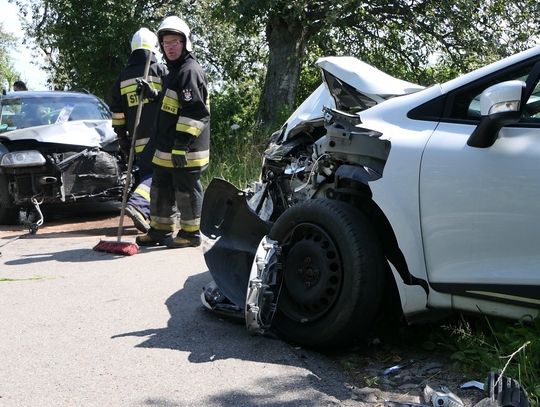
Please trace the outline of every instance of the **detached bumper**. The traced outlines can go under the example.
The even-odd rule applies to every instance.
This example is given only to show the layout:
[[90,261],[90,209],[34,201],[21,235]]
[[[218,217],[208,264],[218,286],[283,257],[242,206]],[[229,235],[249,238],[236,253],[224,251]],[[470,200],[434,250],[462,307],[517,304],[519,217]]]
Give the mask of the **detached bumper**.
[[263,221],[248,206],[245,193],[223,179],[214,178],[205,192],[201,218],[201,231],[205,236],[204,257],[210,272],[217,286],[228,299],[240,308],[245,308],[247,290],[252,266],[256,251],[261,239],[270,231],[271,223]]

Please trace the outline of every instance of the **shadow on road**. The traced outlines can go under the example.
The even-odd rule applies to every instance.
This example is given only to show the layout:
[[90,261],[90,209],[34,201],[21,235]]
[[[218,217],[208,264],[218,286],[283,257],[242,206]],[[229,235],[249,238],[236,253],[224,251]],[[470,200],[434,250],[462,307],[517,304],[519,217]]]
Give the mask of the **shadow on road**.
[[[279,340],[260,336],[250,336],[245,328],[243,321],[227,320],[205,309],[200,300],[200,295],[205,284],[211,280],[211,275],[207,272],[188,277],[183,288],[175,293],[166,300],[166,305],[171,316],[166,327],[117,334],[111,338],[133,337],[148,337],[136,347],[170,349],[189,353],[188,360],[193,363],[211,363],[221,359],[235,359],[263,363],[273,363],[298,367],[310,370],[307,376],[303,373],[288,377],[286,385],[278,378],[274,384],[266,379],[260,386],[267,389],[275,385],[275,395],[287,391],[305,395],[306,385],[314,388],[321,392],[341,400],[350,398],[350,392],[345,389],[342,381],[336,386],[335,376],[333,382],[325,379],[333,374],[329,371],[330,361],[320,363],[325,357],[319,354],[312,360],[312,352],[289,346]],[[236,405],[257,405],[274,406],[323,405],[312,399],[296,400],[290,404],[281,402],[274,404],[265,397],[260,398],[247,391],[245,393],[234,391],[229,394],[222,393],[211,401],[225,405],[233,398]]]
[[[0,248],[17,240],[26,240],[28,245],[32,245],[32,241],[38,241],[42,239],[78,237],[85,236],[96,236],[96,240],[86,248],[68,249],[64,249],[60,246],[57,250],[46,252],[40,252],[38,247],[35,253],[24,255],[20,254],[18,259],[5,261],[4,264],[12,266],[52,261],[73,263],[74,262],[91,262],[109,260],[112,258],[121,258],[125,256],[118,254],[92,250],[101,240],[116,243],[117,229],[115,228],[113,233],[108,234],[98,233],[101,229],[92,229],[93,233],[85,233],[91,231],[71,232],[53,232],[37,235],[24,234],[17,238],[17,235],[0,239]],[[122,236],[121,242],[131,243],[135,241],[134,237],[139,232],[133,228],[133,230],[126,229]],[[141,248],[139,254],[143,254],[148,248]],[[104,240],[99,238],[105,236],[112,236]],[[126,240],[123,238],[127,236],[133,236]]]
[[124,256],[111,254],[104,255],[92,250],[92,246],[87,249],[78,249],[59,251],[44,253],[38,253],[27,255],[23,255],[19,258],[15,260],[9,260],[4,262],[5,265],[11,265],[11,266],[53,261],[70,263],[103,261],[104,260],[110,261],[111,256],[120,257]]

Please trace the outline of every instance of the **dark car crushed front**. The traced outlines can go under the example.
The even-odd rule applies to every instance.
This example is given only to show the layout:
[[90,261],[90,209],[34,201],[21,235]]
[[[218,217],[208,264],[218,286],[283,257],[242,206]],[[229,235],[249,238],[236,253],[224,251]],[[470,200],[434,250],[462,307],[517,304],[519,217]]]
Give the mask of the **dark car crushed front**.
[[19,222],[21,209],[41,213],[39,205],[84,201],[118,200],[121,196],[126,177],[126,160],[119,151],[116,135],[111,124],[111,114],[106,104],[95,96],[87,93],[62,91],[11,92],[1,97],[0,106],[0,224],[15,224]]

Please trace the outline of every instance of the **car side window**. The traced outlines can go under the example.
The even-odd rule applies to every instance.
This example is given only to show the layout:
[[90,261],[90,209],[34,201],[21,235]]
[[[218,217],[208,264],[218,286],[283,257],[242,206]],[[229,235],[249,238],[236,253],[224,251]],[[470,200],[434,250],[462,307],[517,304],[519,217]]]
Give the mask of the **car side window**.
[[529,98],[525,104],[523,111],[522,121],[527,122],[540,123],[540,81],[537,82],[533,91]]
[[[443,120],[458,121],[477,122],[481,119],[480,110],[480,96],[483,91],[494,84],[512,80],[517,80],[526,81],[536,61],[514,68],[483,79],[449,94],[447,107],[443,116]],[[524,111],[534,112],[528,114],[529,118],[532,114],[540,117],[540,90],[537,83],[537,88],[527,102]],[[526,109],[530,104],[530,110]],[[533,102],[538,101],[538,103]]]

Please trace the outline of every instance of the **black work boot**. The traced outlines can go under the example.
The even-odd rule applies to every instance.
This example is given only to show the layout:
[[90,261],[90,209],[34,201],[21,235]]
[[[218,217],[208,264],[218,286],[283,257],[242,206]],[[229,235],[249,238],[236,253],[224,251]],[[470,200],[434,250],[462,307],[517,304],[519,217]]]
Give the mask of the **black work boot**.
[[160,233],[155,232],[154,230],[150,229],[146,234],[142,235],[136,237],[136,243],[140,246],[159,246],[164,245],[167,238],[167,235]]
[[168,239],[165,243],[167,247],[172,248],[197,247],[200,246],[201,242],[200,232],[187,232],[183,230],[180,230],[177,235],[174,239]]

